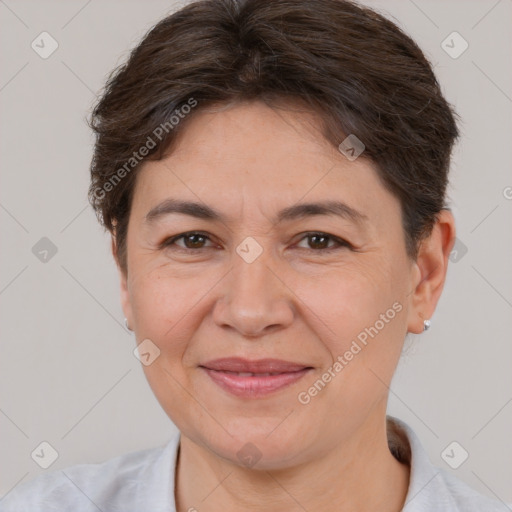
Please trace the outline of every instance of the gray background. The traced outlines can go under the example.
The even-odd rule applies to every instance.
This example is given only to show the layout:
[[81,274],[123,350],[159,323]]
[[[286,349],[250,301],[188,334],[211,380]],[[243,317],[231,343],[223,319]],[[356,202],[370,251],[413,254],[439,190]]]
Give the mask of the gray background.
[[[119,303],[117,274],[109,252],[109,242],[87,204],[88,169],[93,139],[84,120],[108,72],[123,60],[148,28],[178,4],[161,1],[26,1],[0,0],[2,71],[0,82],[2,185],[0,195],[0,219],[3,243],[0,276],[1,339],[0,386],[0,495],[42,473],[78,463],[98,462],[123,453],[166,443],[174,427],[157,403],[132,352],[136,341],[125,329]],[[413,426],[435,464],[452,472],[484,494],[512,502],[512,426],[511,345],[512,271],[511,186],[512,82],[510,73],[512,0],[486,1],[366,1],[391,17],[417,41],[434,64],[445,94],[461,115],[463,137],[454,154],[450,197],[458,225],[459,252],[453,255],[446,286],[430,331],[420,336],[410,336],[390,392],[389,412]],[[30,456],[43,440],[51,444],[60,455],[48,470],[41,469]],[[440,453],[455,440],[469,453],[469,457],[456,471],[447,466]],[[48,59],[42,59],[30,46],[42,31],[48,31],[60,46]],[[455,30],[470,44],[467,50],[455,60],[440,45]],[[31,249],[45,236],[57,247],[57,253],[45,255]],[[460,50],[460,40],[449,44]]]

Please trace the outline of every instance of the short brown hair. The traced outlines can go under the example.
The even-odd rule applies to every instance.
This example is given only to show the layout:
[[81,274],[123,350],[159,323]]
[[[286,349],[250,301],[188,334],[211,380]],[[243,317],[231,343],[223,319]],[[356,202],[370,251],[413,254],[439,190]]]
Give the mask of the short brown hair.
[[[308,105],[320,118],[326,139],[337,147],[351,133],[365,144],[364,156],[376,163],[382,182],[400,200],[408,255],[415,258],[420,240],[430,232],[439,212],[444,208],[451,151],[458,134],[456,115],[443,96],[430,64],[414,41],[388,19],[372,10],[345,0],[202,0],[193,2],[157,23],[132,52],[128,60],[110,75],[103,94],[94,109],[90,123],[97,137],[91,168],[90,201],[103,225],[116,236],[117,258],[126,271],[126,235],[137,170],[144,159],[161,159],[193,113],[210,105],[260,99],[270,105],[283,100],[292,100]],[[167,127],[160,137],[153,136],[157,127]],[[194,105],[194,111],[185,116],[184,107]],[[144,145],[147,149],[142,159],[139,152]],[[172,116],[181,118],[178,123],[171,123]]]

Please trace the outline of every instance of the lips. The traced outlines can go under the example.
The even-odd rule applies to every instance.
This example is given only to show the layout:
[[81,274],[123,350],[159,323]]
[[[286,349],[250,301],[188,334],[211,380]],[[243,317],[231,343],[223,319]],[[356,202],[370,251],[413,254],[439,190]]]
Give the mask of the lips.
[[308,367],[307,365],[274,359],[249,360],[241,358],[225,358],[218,359],[205,363],[201,366],[212,370],[229,372],[262,374],[267,373],[287,373],[301,370]]
[[207,373],[211,380],[225,390],[238,397],[251,398],[262,397],[282,389],[296,382],[313,368],[304,364],[275,359],[248,360],[241,358],[224,358],[209,361],[199,366]]

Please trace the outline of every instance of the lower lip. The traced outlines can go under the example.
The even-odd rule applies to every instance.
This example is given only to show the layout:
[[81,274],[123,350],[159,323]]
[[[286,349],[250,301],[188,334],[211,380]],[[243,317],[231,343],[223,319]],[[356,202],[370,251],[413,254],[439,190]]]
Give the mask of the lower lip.
[[243,377],[232,373],[214,370],[202,367],[213,381],[222,388],[227,391],[236,396],[246,398],[257,398],[266,396],[290,385],[298,381],[312,369],[308,368],[295,372],[291,372],[268,376],[251,376]]

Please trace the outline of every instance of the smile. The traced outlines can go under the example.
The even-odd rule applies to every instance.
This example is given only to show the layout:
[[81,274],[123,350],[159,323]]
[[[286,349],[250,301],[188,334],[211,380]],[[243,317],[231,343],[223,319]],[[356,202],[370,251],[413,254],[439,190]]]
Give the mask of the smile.
[[252,361],[239,358],[226,358],[204,363],[200,367],[216,385],[233,395],[244,398],[260,398],[276,392],[297,382],[313,369],[312,367],[297,363],[293,363],[281,360],[269,359]]

